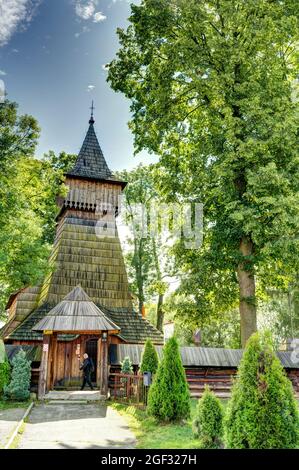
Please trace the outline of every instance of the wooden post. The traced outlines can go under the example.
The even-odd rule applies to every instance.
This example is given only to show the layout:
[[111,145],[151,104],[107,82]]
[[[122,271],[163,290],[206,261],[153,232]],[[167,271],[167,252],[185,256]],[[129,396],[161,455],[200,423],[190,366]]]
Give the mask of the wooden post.
[[52,338],[51,351],[51,374],[50,385],[50,389],[53,389],[55,384],[57,371],[57,351],[58,347],[57,340],[57,333],[54,333]]
[[101,388],[101,349],[102,345],[101,338],[99,338],[97,344],[97,355],[96,374],[96,383],[98,388]]
[[43,337],[43,344],[42,355],[38,387],[38,397],[40,400],[44,398],[46,392],[47,382],[48,361],[49,353],[50,342],[51,336],[49,335],[44,334]]
[[102,336],[102,342],[101,340],[102,345],[101,352],[102,350],[101,359],[101,394],[106,396],[108,392],[108,336],[106,332],[106,338],[105,335],[105,331]]

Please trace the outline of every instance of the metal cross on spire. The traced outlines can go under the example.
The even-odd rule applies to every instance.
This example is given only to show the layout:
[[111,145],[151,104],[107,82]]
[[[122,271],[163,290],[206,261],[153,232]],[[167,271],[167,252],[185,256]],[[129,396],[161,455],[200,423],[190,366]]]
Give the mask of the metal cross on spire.
[[91,110],[91,116],[89,122],[91,124],[92,124],[96,121],[94,121],[93,113],[95,108],[94,105],[93,101],[92,99],[92,104],[90,108]]

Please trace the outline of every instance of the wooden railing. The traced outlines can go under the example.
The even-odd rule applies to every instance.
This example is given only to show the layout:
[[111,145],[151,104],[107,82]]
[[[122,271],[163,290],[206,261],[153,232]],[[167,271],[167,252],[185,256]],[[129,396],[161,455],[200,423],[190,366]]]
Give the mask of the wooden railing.
[[118,401],[129,403],[140,404],[146,404],[147,396],[147,387],[144,387],[143,382],[143,376],[138,374],[109,373],[109,383],[110,397]]

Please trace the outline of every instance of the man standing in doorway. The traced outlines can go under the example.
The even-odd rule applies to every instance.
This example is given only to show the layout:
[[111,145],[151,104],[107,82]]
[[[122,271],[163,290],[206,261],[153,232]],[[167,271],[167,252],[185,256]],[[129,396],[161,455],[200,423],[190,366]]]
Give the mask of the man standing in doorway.
[[83,357],[84,359],[83,363],[80,364],[80,370],[83,370],[83,380],[81,388],[82,391],[87,383],[91,389],[92,390],[94,390],[91,381],[91,374],[94,370],[94,365],[92,359],[93,358],[89,358],[88,353],[84,353]]

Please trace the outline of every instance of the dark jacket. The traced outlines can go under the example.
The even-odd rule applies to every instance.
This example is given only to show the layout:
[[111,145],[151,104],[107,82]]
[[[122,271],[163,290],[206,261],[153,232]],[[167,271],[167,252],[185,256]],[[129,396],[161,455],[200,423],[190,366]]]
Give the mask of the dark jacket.
[[83,370],[84,375],[90,374],[90,373],[94,371],[94,367],[92,359],[88,357],[89,358],[84,359],[84,361],[80,366],[80,370]]

